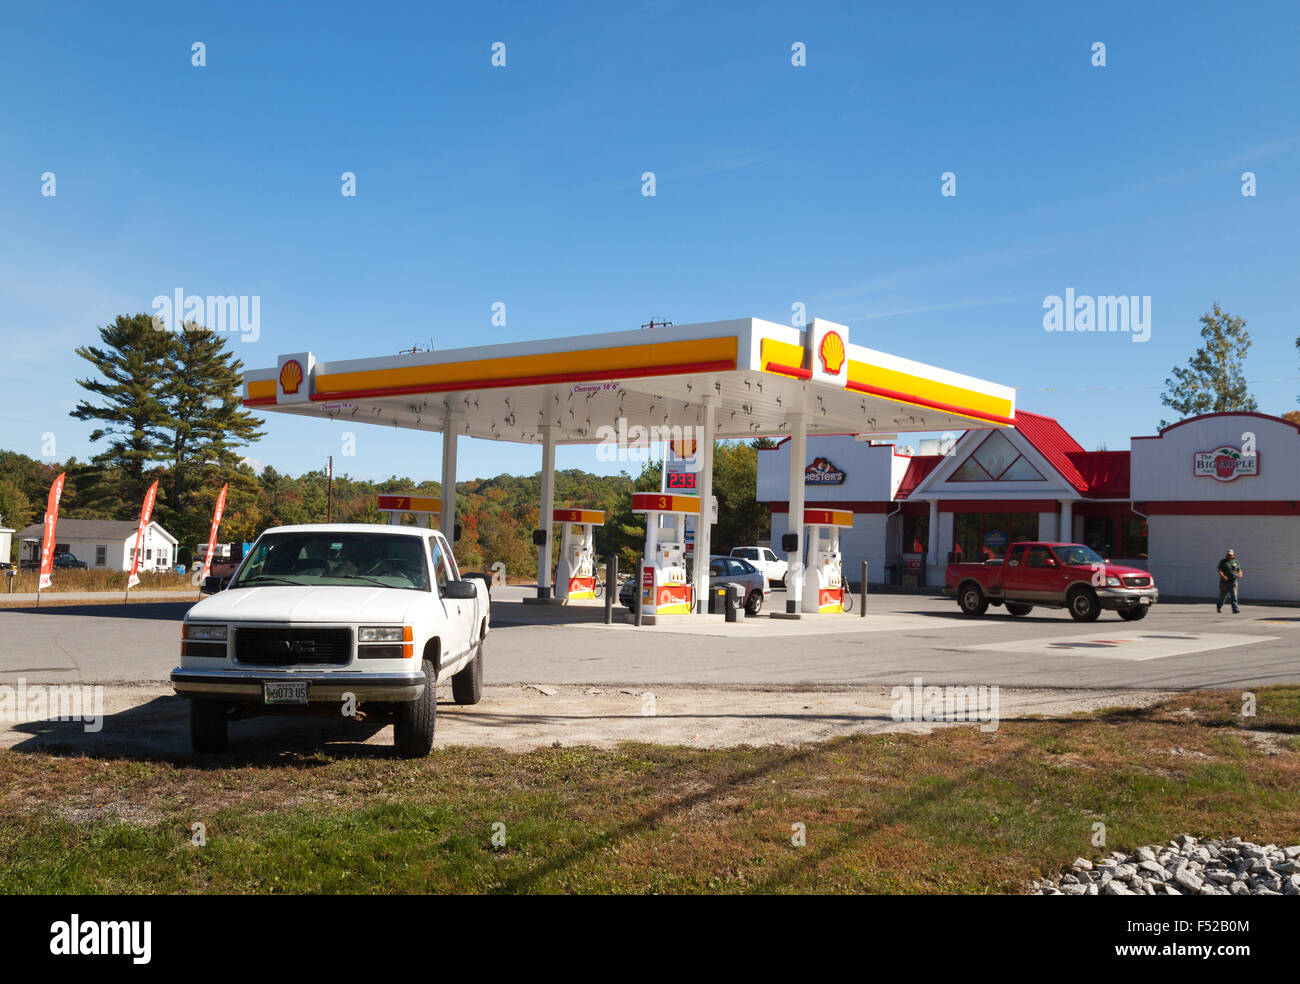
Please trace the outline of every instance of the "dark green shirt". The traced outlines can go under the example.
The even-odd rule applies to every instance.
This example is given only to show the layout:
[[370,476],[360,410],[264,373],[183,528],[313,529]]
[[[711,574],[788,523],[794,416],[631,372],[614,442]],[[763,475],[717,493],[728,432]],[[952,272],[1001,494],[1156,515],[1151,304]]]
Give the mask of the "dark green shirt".
[[1218,569],[1225,579],[1232,581],[1238,579],[1241,575],[1241,567],[1235,558],[1231,559],[1225,557],[1218,565]]

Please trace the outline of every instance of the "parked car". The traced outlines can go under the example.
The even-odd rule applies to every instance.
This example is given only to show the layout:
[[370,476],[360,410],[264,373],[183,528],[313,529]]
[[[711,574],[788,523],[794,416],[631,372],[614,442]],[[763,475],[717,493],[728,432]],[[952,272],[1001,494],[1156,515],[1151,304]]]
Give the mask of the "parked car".
[[[752,564],[744,560],[727,556],[712,556],[710,562],[710,585],[714,587],[727,582],[739,584],[744,592],[746,614],[753,616],[759,614],[770,593],[770,586],[765,575]],[[630,578],[620,586],[619,601],[633,612],[640,583],[637,578]],[[688,583],[694,583],[693,569],[688,569]]]
[[1010,545],[1004,558],[977,563],[951,563],[946,567],[944,593],[955,598],[962,612],[969,616],[982,616],[990,605],[1005,605],[1011,616],[1025,616],[1036,606],[1067,609],[1075,621],[1094,622],[1102,610],[1114,610],[1126,621],[1141,620],[1159,597],[1152,575],[1144,570],[1110,563],[1089,547],[1079,544],[1040,542],[1023,542]]
[[195,752],[218,752],[226,747],[228,721],[259,714],[323,713],[393,720],[397,753],[405,757],[428,754],[434,738],[436,683],[450,679],[455,703],[469,706],[480,701],[485,638],[490,627],[490,597],[484,580],[462,577],[448,542],[439,532],[414,527],[356,524],[323,524],[272,528],[261,535],[229,584],[189,609],[182,627],[181,664],[170,675],[175,691],[190,700],[191,740]]
[[770,547],[756,546],[735,547],[731,552],[731,556],[737,558],[745,560],[763,572],[771,583],[779,583],[784,586],[788,565],[786,560],[777,556]]
[[88,566],[86,562],[80,560],[69,552],[56,552],[53,557],[52,566],[56,569],[87,569]]

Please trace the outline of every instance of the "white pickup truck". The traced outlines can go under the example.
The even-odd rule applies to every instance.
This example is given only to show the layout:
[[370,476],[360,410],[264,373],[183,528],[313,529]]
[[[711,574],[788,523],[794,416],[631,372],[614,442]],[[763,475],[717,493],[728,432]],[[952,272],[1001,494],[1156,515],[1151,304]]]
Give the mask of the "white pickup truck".
[[190,700],[192,747],[199,753],[225,750],[228,721],[261,714],[339,715],[360,719],[378,715],[394,721],[396,751],[405,758],[428,754],[434,736],[436,684],[450,678],[455,702],[475,705],[481,697],[484,641],[490,624],[490,597],[486,580],[462,578],[449,545],[440,532],[411,527],[352,524],[281,526],[263,532],[228,583],[188,611],[182,628],[181,663],[170,675],[175,691]]
[[788,564],[786,560],[777,556],[770,548],[759,546],[735,547],[731,552],[730,556],[748,561],[764,573],[770,583],[779,583],[784,585]]

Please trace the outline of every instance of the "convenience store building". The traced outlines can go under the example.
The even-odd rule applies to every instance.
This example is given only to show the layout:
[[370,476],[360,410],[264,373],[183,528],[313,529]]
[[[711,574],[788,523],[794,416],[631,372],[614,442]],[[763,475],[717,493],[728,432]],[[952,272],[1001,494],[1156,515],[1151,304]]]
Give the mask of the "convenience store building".
[[[1212,598],[1216,563],[1231,546],[1246,570],[1242,596],[1257,600],[1300,601],[1300,428],[1281,418],[1255,413],[1208,414],[1179,421],[1156,434],[1131,437],[1128,450],[1085,451],[1056,419],[1017,409],[1013,427],[967,431],[930,453],[916,454],[894,443],[864,441],[851,435],[808,438],[805,466],[807,503],[853,511],[855,525],[840,536],[846,573],[856,581],[862,560],[869,564],[869,582],[941,585],[947,561],[999,558],[1011,542],[1036,539],[1085,543],[1111,559],[1150,569],[1165,597]],[[759,453],[758,499],[772,505],[772,542],[779,545],[789,511],[782,489],[791,464],[789,441]]]

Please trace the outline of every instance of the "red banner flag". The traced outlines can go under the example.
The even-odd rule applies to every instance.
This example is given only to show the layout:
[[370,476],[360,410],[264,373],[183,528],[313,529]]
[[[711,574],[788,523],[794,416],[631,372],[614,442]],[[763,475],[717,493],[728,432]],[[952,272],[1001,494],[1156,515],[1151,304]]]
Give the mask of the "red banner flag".
[[50,587],[53,561],[58,513],[66,473],[62,473],[53,481],[48,495],[46,512],[43,525],[41,563],[38,584],[38,591]]
[[206,553],[204,559],[200,581],[200,585],[206,580],[210,573],[212,558],[215,547],[220,522],[223,514],[228,485],[223,485],[219,493],[214,511]]
[[139,583],[138,568],[140,557],[143,551],[143,544],[145,532],[150,524],[152,512],[156,496],[158,481],[155,481],[148,489],[143,503],[136,535],[132,552],[132,562],[127,586],[128,590]]

